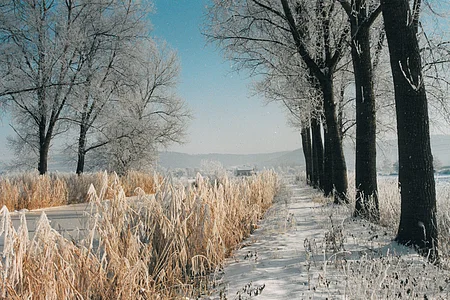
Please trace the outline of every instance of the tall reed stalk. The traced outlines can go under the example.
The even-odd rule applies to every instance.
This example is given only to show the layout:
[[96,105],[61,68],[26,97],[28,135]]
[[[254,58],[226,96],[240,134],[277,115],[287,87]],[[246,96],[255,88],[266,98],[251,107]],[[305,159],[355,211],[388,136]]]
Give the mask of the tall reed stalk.
[[[154,194],[150,195],[142,190],[137,190],[138,199],[129,200],[117,176],[112,183],[105,173],[102,179],[102,187],[96,190],[92,184],[89,193],[91,201],[95,204],[89,224],[89,232],[85,238],[79,241],[67,240],[51,227],[44,212],[39,220],[35,236],[29,240],[25,219],[22,214],[20,227],[16,229],[12,226],[11,217],[6,207],[1,209],[0,234],[5,240],[3,259],[0,264],[0,297],[11,299],[161,299],[198,296],[206,286],[209,272],[221,267],[227,255],[248,235],[270,205],[279,187],[278,179],[275,173],[267,171],[251,178],[241,179],[232,179],[225,177],[218,182],[197,175],[195,187],[176,184],[159,176],[154,177]],[[113,194],[110,201],[105,201],[108,191]]]

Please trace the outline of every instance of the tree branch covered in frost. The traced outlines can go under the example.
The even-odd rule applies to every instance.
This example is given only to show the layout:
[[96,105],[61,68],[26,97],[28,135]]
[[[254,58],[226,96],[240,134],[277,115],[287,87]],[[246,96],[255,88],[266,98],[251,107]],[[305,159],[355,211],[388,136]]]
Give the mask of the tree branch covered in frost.
[[[83,0],[39,2],[34,3],[18,0],[3,4],[0,8],[0,72],[3,79],[0,83],[0,97],[9,109],[17,136],[10,141],[22,161],[24,152],[34,161],[39,160],[38,168],[41,173],[46,173],[48,153],[54,137],[76,127],[77,133],[71,132],[70,138],[76,139],[80,170],[82,172],[86,153],[106,146],[110,143],[125,139],[144,140],[145,135],[147,143],[140,148],[152,151],[159,146],[181,141],[185,131],[186,121],[190,115],[183,101],[173,93],[179,73],[179,65],[177,55],[159,42],[150,39],[148,15],[152,8],[151,3],[136,1],[107,1],[103,0],[92,2]],[[113,126],[123,126],[114,130]]]
[[110,107],[110,111],[106,116],[105,125],[97,133],[95,139],[87,149],[95,151],[96,157],[94,166],[114,170],[120,173],[125,172],[130,169],[144,169],[153,163],[159,147],[164,147],[172,143],[182,143],[186,133],[187,123],[191,117],[190,111],[185,104],[174,92],[178,79],[180,67],[176,54],[165,45],[158,45],[153,41],[147,40],[135,47],[136,60],[128,68],[129,75],[127,84],[120,87],[117,96],[117,101]]
[[[423,78],[421,79],[426,87],[428,98],[430,113],[433,117],[430,120],[433,126],[439,127],[440,125],[447,126],[450,122],[450,109],[448,99],[448,95],[450,88],[450,84],[448,80],[448,75],[450,71],[450,61],[449,57],[450,49],[450,37],[448,33],[448,5],[437,3],[432,3],[425,1],[420,4],[416,4],[415,8],[420,8],[423,16],[423,20],[417,22],[417,29],[421,51],[423,74]],[[440,124],[444,120],[445,124]]]
[[303,125],[308,123],[312,115],[320,116],[322,114],[321,109],[321,97],[320,93],[317,89],[313,88],[305,71],[300,61],[295,54],[280,54],[277,65],[273,64],[273,67],[268,69],[267,73],[263,79],[254,84],[254,90],[263,96],[269,102],[279,102],[286,109],[289,123],[292,127],[301,129]]
[[[12,118],[16,131],[23,136],[31,136],[26,145],[35,149],[39,156],[38,170],[42,173],[47,172],[47,157],[53,138],[60,133],[67,130],[67,126],[62,120],[70,114],[72,108],[77,106],[78,97],[74,97],[77,88],[84,87],[92,80],[89,70],[101,71],[101,60],[107,55],[108,47],[119,37],[133,37],[144,34],[146,25],[140,20],[148,13],[148,8],[135,2],[107,1],[86,2],[81,0],[67,1],[43,1],[31,2],[17,0],[4,3],[0,8],[0,55],[2,82],[0,86],[1,99],[10,105]],[[20,139],[16,142],[21,143]]]
[[[332,1],[321,1],[320,8],[318,3],[305,1],[253,0],[246,1],[214,1],[208,11],[208,21],[205,27],[204,31],[209,41],[217,43],[224,51],[226,57],[236,63],[236,70],[245,69],[250,70],[251,74],[259,74],[265,77],[255,84],[255,90],[265,96],[268,101],[279,101],[287,110],[291,118],[292,125],[297,126],[309,118],[309,114],[317,110],[318,91],[311,97],[311,84],[306,78],[319,74],[323,75],[327,72],[334,72],[342,57],[342,49],[346,47],[347,28],[343,13],[334,8]],[[330,27],[329,19],[333,19],[334,28]],[[319,13],[322,17],[315,15]],[[326,60],[327,67],[324,66]]]

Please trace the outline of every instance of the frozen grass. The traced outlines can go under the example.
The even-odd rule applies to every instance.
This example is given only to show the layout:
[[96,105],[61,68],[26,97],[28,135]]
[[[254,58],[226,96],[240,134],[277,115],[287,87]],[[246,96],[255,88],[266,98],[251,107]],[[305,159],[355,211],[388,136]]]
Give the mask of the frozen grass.
[[[378,192],[380,215],[380,224],[388,229],[391,234],[395,234],[398,227],[400,215],[400,194],[398,188],[398,182],[396,177],[378,177]],[[348,178],[349,187],[348,188],[348,194],[350,202],[348,205],[344,205],[343,209],[347,211],[349,216],[353,215],[355,204],[355,199],[356,195],[355,188],[355,173],[349,173]],[[329,199],[321,199],[325,202],[329,203]]]
[[[225,177],[219,182],[212,182],[198,175],[195,186],[183,187],[155,175],[154,182],[154,194],[150,195],[142,190],[137,190],[138,198],[132,201],[126,198],[126,194],[117,177],[111,182],[106,174],[102,179],[102,187],[97,190],[91,188],[89,194],[95,204],[90,220],[89,235],[81,241],[67,240],[51,227],[43,212],[33,239],[29,239],[25,221],[23,216],[18,230],[12,226],[10,215],[6,207],[1,209],[0,234],[6,239],[0,267],[0,297],[11,299],[159,299],[186,297],[196,297],[208,288],[208,273],[221,268],[225,258],[255,228],[258,221],[271,204],[279,185],[276,173],[265,172],[253,177],[233,180]],[[108,191],[112,193],[110,201],[105,201]]]
[[[395,236],[396,226],[395,219],[387,227],[370,223],[365,220],[352,217],[353,206],[334,205],[332,199],[325,198],[310,188],[301,184],[289,186],[293,193],[290,198],[275,203],[271,210],[277,214],[268,213],[258,229],[244,248],[234,253],[233,259],[229,259],[222,276],[217,277],[217,286],[210,297],[204,299],[251,299],[289,299],[450,299],[450,272],[446,265],[435,266],[409,248],[400,245],[392,241]],[[380,190],[389,191],[397,191],[393,181],[380,182]],[[387,193],[393,201],[392,206],[396,207],[395,195]],[[384,214],[384,219],[396,214]],[[284,220],[290,226],[284,226],[280,220]]]
[[360,219],[347,218],[329,206],[321,212],[328,216],[329,222],[325,223],[326,228],[323,239],[311,238],[305,246],[305,263],[308,267],[308,293],[319,298],[324,296],[333,298],[356,299],[448,299],[450,295],[450,273],[448,269],[432,265],[412,250],[391,241],[392,237],[386,231],[384,227],[374,225]]
[[[11,211],[15,210],[43,208],[68,204],[80,203],[88,201],[88,196],[87,192],[92,184],[97,190],[101,189],[103,182],[103,173],[89,173],[78,176],[74,174],[64,173],[58,173],[46,175],[40,175],[36,172],[28,172],[28,173],[9,175],[0,177],[0,207],[5,206]],[[155,192],[154,179],[154,175],[136,172],[129,172],[124,176],[120,177],[119,182],[127,196],[134,195],[134,191],[138,187],[147,193],[151,194]],[[112,174],[108,176],[109,187],[115,180],[115,176]],[[106,197],[112,197],[112,189],[107,191]]]
[[[397,232],[400,218],[401,206],[401,202],[400,193],[398,187],[398,181],[396,177],[379,177],[378,182],[378,186],[380,213],[380,224],[388,231],[391,236],[395,236]],[[450,232],[450,182],[437,179],[436,184],[437,217],[439,236],[439,249],[442,261],[450,267],[450,240],[448,236]],[[354,207],[355,194],[354,192],[349,194],[351,202],[346,208],[349,216],[353,213]],[[354,174],[350,174],[349,179],[349,191],[355,191],[354,190]]]
[[[450,229],[450,185],[447,181],[437,182],[436,188],[437,200],[439,239],[439,250],[441,258],[441,266],[434,266],[408,248],[398,245],[392,241],[397,232],[400,216],[400,197],[397,178],[381,177],[378,181],[378,187],[380,207],[380,224],[376,225],[363,220],[351,218],[354,210],[354,193],[350,194],[351,203],[346,206],[336,206],[331,204],[333,200],[319,197],[315,202],[327,203],[324,207],[324,213],[329,216],[328,227],[324,236],[324,241],[316,242],[315,256],[319,257],[332,250],[324,266],[330,265],[329,269],[335,269],[326,278],[320,270],[315,285],[324,288],[334,295],[350,299],[450,299],[450,240],[448,236]],[[349,191],[354,191],[354,177],[349,176]]]
[[1,177],[0,182],[0,207],[5,205],[8,209],[12,210],[16,209],[19,210],[24,208],[29,209],[34,209],[42,207],[46,207],[62,205],[68,203],[68,189],[65,181],[56,177],[47,175],[43,176],[40,176],[36,173],[25,173],[6,177]]
[[[392,241],[397,232],[400,215],[400,196],[397,179],[388,177],[380,177],[378,181],[380,208],[380,225],[372,224],[362,220],[351,218],[355,203],[351,203],[346,207],[337,208],[329,205],[326,213],[330,215],[330,220],[325,238],[326,241],[331,242],[338,240],[340,246],[336,248],[336,256],[327,262],[335,267],[339,274],[328,280],[330,284],[335,279],[335,286],[339,286],[343,296],[349,299],[399,299],[403,298],[412,299],[450,299],[450,242],[448,236],[450,229],[450,220],[449,216],[450,208],[450,186],[448,182],[436,182],[439,238],[439,248],[441,259],[441,266],[434,266],[428,263],[425,258],[419,256],[413,250],[399,245]],[[324,249],[317,249],[317,253],[323,253]],[[353,194],[350,199],[355,199]],[[349,190],[354,190],[351,186]]]

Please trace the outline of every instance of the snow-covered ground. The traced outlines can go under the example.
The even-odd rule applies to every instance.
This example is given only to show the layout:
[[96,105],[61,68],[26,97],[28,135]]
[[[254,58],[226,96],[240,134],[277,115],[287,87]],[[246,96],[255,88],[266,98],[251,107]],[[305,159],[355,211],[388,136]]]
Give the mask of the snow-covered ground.
[[205,299],[281,299],[450,299],[450,273],[431,265],[412,251],[393,242],[392,237],[383,228],[358,219],[350,218],[349,207],[339,207],[324,203],[324,199],[311,188],[292,183],[286,185],[283,192],[254,233],[242,243],[242,248],[234,252],[223,270],[216,272],[214,288],[211,296],[204,296]]

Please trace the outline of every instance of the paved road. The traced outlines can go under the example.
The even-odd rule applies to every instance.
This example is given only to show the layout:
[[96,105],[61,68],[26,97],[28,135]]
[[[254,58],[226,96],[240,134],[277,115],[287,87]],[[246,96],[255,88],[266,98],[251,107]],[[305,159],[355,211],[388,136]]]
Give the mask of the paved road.
[[[30,239],[33,237],[36,229],[36,224],[40,217],[44,210],[50,222],[51,226],[66,237],[73,237],[78,235],[78,233],[86,230],[88,217],[91,211],[91,204],[87,203],[70,205],[36,210],[25,212]],[[20,223],[20,212],[12,212],[11,217],[14,227],[17,229]],[[0,235],[0,252],[3,252],[4,242],[4,236]],[[0,217],[0,223],[1,221],[1,215]]]

